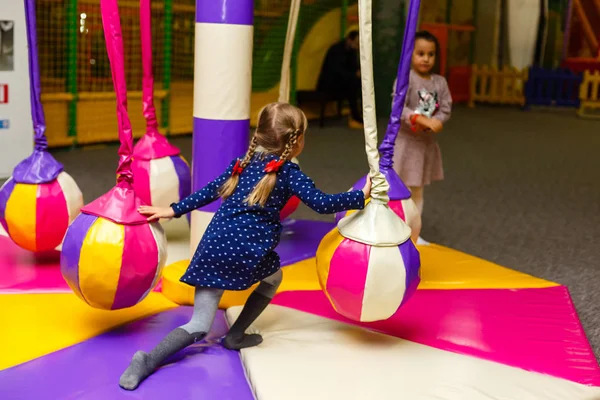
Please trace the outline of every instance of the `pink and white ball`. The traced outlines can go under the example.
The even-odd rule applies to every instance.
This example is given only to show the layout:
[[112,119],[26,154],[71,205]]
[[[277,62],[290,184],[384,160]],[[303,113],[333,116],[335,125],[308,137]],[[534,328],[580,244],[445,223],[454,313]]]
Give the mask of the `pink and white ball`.
[[323,238],[316,255],[318,277],[321,286],[336,311],[349,319],[362,322],[369,322],[388,319],[394,315],[398,310],[415,292],[420,281],[420,255],[412,241],[408,240],[397,246],[378,247],[357,242],[343,237],[337,229],[333,229]]
[[[388,205],[411,229],[411,239],[416,243],[421,231],[422,223],[420,212],[415,203],[412,199],[410,190],[404,184],[395,172],[390,169],[382,169],[381,171],[389,184],[390,188],[388,192],[389,200]],[[350,190],[358,190],[363,188],[366,180],[366,176],[357,181]],[[337,224],[340,220],[357,211],[351,211],[336,213],[335,218]]]
[[115,310],[131,307],[143,300],[154,288],[162,275],[167,255],[166,241],[162,227],[157,223],[147,223],[123,225],[102,217],[81,213],[73,222],[66,233],[61,255],[61,272],[70,287],[79,298],[94,308],[106,310]]
[[42,252],[56,249],[62,242],[70,222],[78,215],[83,204],[83,196],[78,186],[71,176],[61,171],[57,178],[47,183],[33,184],[18,183],[11,177],[0,189],[0,223],[14,243],[24,249],[34,252]]
[[132,168],[135,178],[133,184],[136,194],[144,203],[149,205],[166,207],[181,200],[190,195],[191,191],[191,177],[190,166],[182,156],[178,155],[169,156],[151,159],[146,159],[134,156],[132,164]]

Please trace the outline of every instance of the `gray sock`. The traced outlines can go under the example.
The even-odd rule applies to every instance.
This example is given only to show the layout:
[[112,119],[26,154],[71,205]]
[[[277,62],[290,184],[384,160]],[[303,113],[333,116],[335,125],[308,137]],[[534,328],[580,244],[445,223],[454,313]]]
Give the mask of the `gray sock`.
[[223,290],[206,288],[196,288],[195,296],[194,311],[190,322],[172,331],[149,353],[139,351],[135,353],[129,366],[120,378],[119,384],[123,389],[130,390],[136,389],[140,383],[157,369],[165,359],[194,343],[204,338],[209,330],[214,319]]
[[257,334],[246,334],[245,332],[264,310],[273,298],[282,280],[282,273],[280,269],[276,273],[264,279],[249,297],[238,318],[231,327],[227,335],[223,341],[223,345],[225,348],[237,350],[244,348],[253,347],[259,345],[263,339],[261,335]]

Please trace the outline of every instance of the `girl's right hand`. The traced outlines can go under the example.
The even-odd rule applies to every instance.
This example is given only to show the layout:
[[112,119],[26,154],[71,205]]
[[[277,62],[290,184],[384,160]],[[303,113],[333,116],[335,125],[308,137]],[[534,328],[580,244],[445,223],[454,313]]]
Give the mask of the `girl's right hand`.
[[174,218],[175,214],[174,210],[170,207],[163,207],[143,206],[138,207],[138,212],[143,215],[148,216],[147,220],[150,221],[157,220],[161,218]]
[[371,188],[372,184],[371,179],[369,175],[367,175],[366,181],[364,186],[362,190],[364,195],[365,200],[369,198],[370,196]]

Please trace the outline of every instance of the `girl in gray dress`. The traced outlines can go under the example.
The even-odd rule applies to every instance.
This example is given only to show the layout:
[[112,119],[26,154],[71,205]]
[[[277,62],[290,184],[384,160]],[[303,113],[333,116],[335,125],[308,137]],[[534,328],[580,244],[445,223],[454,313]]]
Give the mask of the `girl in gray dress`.
[[[401,118],[401,127],[395,143],[394,156],[394,169],[411,191],[413,199],[422,215],[424,201],[423,196],[424,187],[434,181],[442,180],[444,175],[440,148],[435,136],[442,131],[444,124],[450,119],[452,104],[452,99],[445,78],[432,72],[434,67],[439,46],[437,38],[427,31],[422,31],[415,34],[415,42],[406,101]],[[418,244],[428,244],[423,239],[419,238]],[[394,96],[397,82],[394,81]]]

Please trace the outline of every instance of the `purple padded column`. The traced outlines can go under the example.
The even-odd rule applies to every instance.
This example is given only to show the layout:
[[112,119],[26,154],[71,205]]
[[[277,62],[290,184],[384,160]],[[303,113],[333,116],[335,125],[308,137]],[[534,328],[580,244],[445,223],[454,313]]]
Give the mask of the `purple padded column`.
[[[194,116],[192,178],[192,190],[197,191],[222,173],[233,159],[242,156],[247,149],[249,137],[253,25],[253,0],[197,0],[196,5],[194,97]],[[199,239],[220,203],[216,202],[192,214],[192,249]]]

